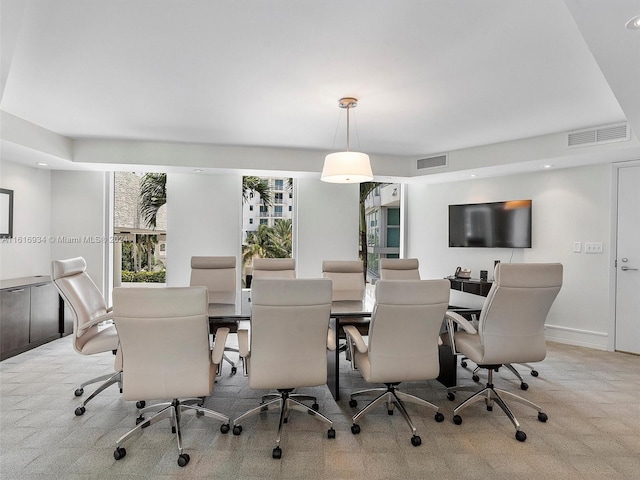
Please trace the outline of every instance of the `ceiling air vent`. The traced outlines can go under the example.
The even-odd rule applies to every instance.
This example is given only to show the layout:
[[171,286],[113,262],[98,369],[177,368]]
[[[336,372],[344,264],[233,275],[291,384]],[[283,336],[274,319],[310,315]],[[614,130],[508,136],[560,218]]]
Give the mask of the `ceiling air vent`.
[[417,170],[439,167],[447,166],[447,154],[436,156],[417,160]]
[[606,143],[626,141],[630,140],[630,132],[628,124],[624,124],[620,125],[616,125],[572,132],[568,134],[568,147],[572,147],[599,144]]

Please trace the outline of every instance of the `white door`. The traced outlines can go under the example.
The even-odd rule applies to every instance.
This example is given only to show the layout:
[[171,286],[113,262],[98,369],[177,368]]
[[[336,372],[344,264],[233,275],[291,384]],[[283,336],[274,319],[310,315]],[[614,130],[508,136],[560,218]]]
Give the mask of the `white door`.
[[616,273],[616,315],[615,350],[640,354],[640,166],[618,168],[618,207],[617,230]]

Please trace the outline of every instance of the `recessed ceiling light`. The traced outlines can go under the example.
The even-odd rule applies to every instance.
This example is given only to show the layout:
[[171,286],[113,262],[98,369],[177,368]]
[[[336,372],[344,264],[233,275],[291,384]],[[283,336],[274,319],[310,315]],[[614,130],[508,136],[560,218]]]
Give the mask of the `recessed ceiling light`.
[[470,174],[470,177],[475,177],[478,175],[474,174]]
[[626,28],[632,30],[640,30],[640,15],[637,15],[633,17],[626,23]]
[[199,173],[201,173],[205,170],[201,169],[194,169],[194,172]]
[[48,164],[44,162],[37,162],[37,165],[40,166],[48,166]]
[[548,164],[543,166],[544,169],[548,169],[553,167],[553,165]]

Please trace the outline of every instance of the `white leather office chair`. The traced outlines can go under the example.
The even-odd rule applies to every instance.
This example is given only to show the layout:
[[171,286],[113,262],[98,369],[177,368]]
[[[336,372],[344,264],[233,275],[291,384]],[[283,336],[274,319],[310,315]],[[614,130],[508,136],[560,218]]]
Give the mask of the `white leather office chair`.
[[317,405],[307,406],[292,392],[295,388],[321,386],[327,383],[327,352],[328,340],[327,333],[331,308],[331,282],[327,279],[257,279],[252,284],[252,309],[250,343],[247,330],[239,330],[240,353],[246,360],[250,387],[254,389],[277,389],[278,395],[266,395],[260,405],[235,419],[233,423],[233,435],[240,435],[242,431],[241,421],[273,406],[279,406],[280,416],[275,448],[272,452],[272,458],[281,458],[282,452],[280,445],[283,424],[287,421],[291,410],[298,410],[312,414],[316,418],[329,424],[328,437],[335,438],[335,432],[331,420],[319,413]]
[[[526,434],[520,429],[520,425],[502,397],[521,403],[537,410],[539,421],[546,422],[547,416],[539,406],[521,397],[493,386],[493,372],[504,364],[536,362],[543,360],[546,355],[544,324],[549,311],[562,286],[563,268],[560,263],[534,263],[512,264],[501,263],[496,266],[494,282],[482,308],[477,329],[460,315],[452,312],[447,313],[450,341],[455,354],[459,352],[489,372],[486,387],[473,394],[454,409],[453,423],[462,424],[462,419],[459,414],[463,409],[480,400],[484,400],[488,410],[492,410],[494,401],[506,413],[516,429],[516,440],[526,441]],[[448,399],[455,400],[454,392],[462,390],[476,390],[476,386],[462,387],[455,386],[449,389]],[[454,323],[463,329],[455,332]]]
[[[62,260],[53,260],[52,265],[52,280],[65,303],[70,309],[73,315],[73,347],[79,354],[90,355],[107,352],[117,352],[119,339],[117,332],[112,322],[112,311],[107,306],[103,296],[95,284],[86,272],[86,261],[81,257]],[[122,390],[120,357],[116,355],[114,372],[89,380],[81,384],[75,391],[75,396],[81,396],[86,386],[94,383],[103,382],[98,388],[75,409],[75,415],[80,416],[85,413],[87,403],[111,385],[118,384]]]
[[359,260],[354,261],[323,261],[322,268],[323,277],[328,278],[332,280],[332,301],[357,301],[362,300],[365,292],[365,283],[363,262]]
[[[366,287],[363,262],[359,260],[353,261],[323,261],[322,267],[323,277],[328,278],[332,280],[332,302],[362,301],[364,296]],[[357,318],[349,318],[349,323],[354,324],[363,335],[367,335],[369,322],[368,318]],[[350,353],[345,344],[340,344],[340,351],[345,351],[347,360],[350,360]],[[342,327],[338,333],[339,338],[346,338]]]
[[[123,367],[123,395],[125,400],[144,398],[171,399],[170,402],[148,406],[140,410],[136,427],[121,437],[116,443],[114,458],[119,461],[127,454],[122,444],[135,433],[167,417],[176,435],[179,453],[178,466],[185,466],[190,460],[189,455],[183,452],[181,428],[181,415],[190,411],[222,421],[221,433],[229,432],[229,417],[203,407],[204,398],[213,391],[216,368],[221,361],[228,328],[218,328],[213,353],[210,348],[207,291],[205,287],[175,287],[171,288],[115,288],[113,294],[114,320],[120,339]],[[144,419],[144,413],[157,412],[148,419]]]
[[291,258],[253,258],[253,279],[262,278],[287,278],[292,279],[296,278],[295,267],[295,259]]
[[385,280],[420,280],[419,267],[419,263],[418,258],[402,259],[380,258],[380,279]]
[[368,346],[354,326],[344,326],[354,364],[367,382],[385,384],[386,388],[370,389],[351,393],[350,406],[354,407],[358,404],[354,397],[380,392],[375,399],[353,416],[351,430],[354,435],[360,433],[358,419],[370,412],[376,406],[385,403],[389,414],[393,413],[394,405],[400,411],[412,431],[411,444],[417,446],[422,443],[404,405],[405,401],[432,408],[436,411],[435,420],[440,423],[445,419],[438,407],[425,400],[398,390],[397,385],[402,382],[427,380],[437,378],[439,374],[439,334],[450,296],[450,283],[446,280],[379,280],[376,284],[376,303],[370,323]]
[[[204,286],[208,289],[209,316],[235,315],[237,291],[236,256],[191,256],[191,267],[190,286]],[[237,333],[238,321],[234,320],[225,321],[221,320],[216,322],[216,326],[227,327],[230,333]],[[231,374],[235,374],[237,370],[236,364],[225,354],[222,359],[231,365]],[[238,353],[238,349],[230,347],[225,347],[225,351]]]

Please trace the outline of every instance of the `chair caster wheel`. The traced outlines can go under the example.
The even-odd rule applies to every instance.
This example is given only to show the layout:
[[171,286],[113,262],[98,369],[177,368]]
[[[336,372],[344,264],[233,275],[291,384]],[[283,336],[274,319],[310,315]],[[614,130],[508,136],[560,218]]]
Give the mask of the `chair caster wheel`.
[[79,388],[75,390],[74,393],[75,396],[79,396],[83,395],[84,391],[83,388]]
[[493,406],[487,405],[486,407],[487,411],[493,411]]
[[461,361],[460,364],[463,368],[466,368],[467,366],[467,362],[465,361]]
[[276,459],[280,459],[282,455],[282,450],[279,448],[281,447],[275,447],[272,452],[272,458]]
[[437,423],[444,421],[444,416],[441,412],[437,412],[434,417],[436,422],[439,422]]
[[233,435],[237,436],[241,434],[242,430],[242,426],[240,425],[234,425],[232,431]]
[[548,416],[543,412],[539,412],[538,415],[538,419],[539,421],[544,423],[548,420]]
[[539,373],[537,370],[531,370],[531,372],[530,372],[532,376],[537,377],[538,377]]
[[420,446],[421,444],[421,437],[416,435],[415,435],[411,438],[411,442],[414,447]]
[[328,438],[331,439],[335,439],[336,433],[336,432],[334,428],[330,428],[327,433]]
[[447,395],[447,399],[451,401],[454,401],[455,399],[455,394],[451,392],[448,392]]
[[237,372],[237,366],[236,368],[235,366],[231,368],[231,375],[235,375]]
[[175,434],[176,432],[176,428],[177,427],[173,426],[171,428],[172,433]]
[[86,410],[84,406],[80,406],[82,407],[77,407],[75,410],[75,415],[78,416],[82,416],[85,412]]
[[230,425],[228,424],[222,424],[220,427],[220,429],[221,433],[226,434],[228,433],[230,429]]
[[141,409],[145,408],[146,404],[146,401],[137,401],[136,404],[136,408]]
[[515,437],[518,441],[523,442],[525,441],[527,437],[525,432],[519,430],[517,431],[516,432]]
[[113,456],[116,461],[121,459],[125,457],[126,455],[126,449],[121,447],[117,447],[114,452]]
[[352,434],[356,435],[359,434],[361,430],[359,425],[358,424],[354,424],[351,426],[351,430]]
[[[313,411],[319,411],[319,404],[317,403],[313,403],[311,407]],[[309,412],[310,414],[312,413],[310,412]]]
[[178,460],[177,462],[180,467],[184,467],[185,466],[189,463],[190,459],[190,457],[188,454],[184,453],[179,455]]
[[527,383],[523,382],[522,382],[520,386],[521,389],[523,390],[527,390],[529,387]]
[[453,419],[454,424],[459,425],[462,423],[462,419],[461,416],[457,415],[455,415],[454,414]]
[[388,409],[387,411],[388,415],[392,415],[394,414],[394,410],[392,410]]
[[472,380],[475,382],[479,382],[480,379],[479,376],[474,374],[473,376],[472,374]]
[[356,407],[358,402],[356,400],[352,399],[349,402],[349,406],[353,408],[355,408]]
[[[138,416],[135,421],[136,425],[137,425],[144,421],[145,419],[146,418],[142,415]],[[144,428],[146,427],[141,427]]]

